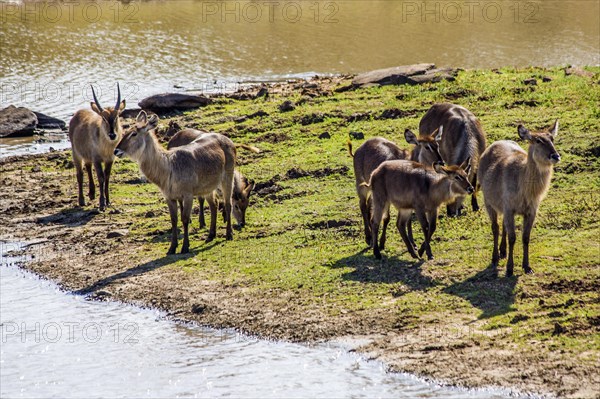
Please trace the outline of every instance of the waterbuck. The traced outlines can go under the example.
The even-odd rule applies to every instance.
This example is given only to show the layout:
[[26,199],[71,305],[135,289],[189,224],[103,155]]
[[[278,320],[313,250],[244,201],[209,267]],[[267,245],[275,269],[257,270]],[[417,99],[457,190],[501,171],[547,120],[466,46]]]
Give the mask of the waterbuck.
[[[359,206],[363,220],[366,244],[372,245],[371,220],[371,210],[372,206],[368,188],[362,184],[369,181],[372,172],[384,162],[391,160],[407,160],[414,156],[417,146],[410,152],[399,147],[393,142],[381,137],[367,139],[353,154],[352,152],[352,144],[348,140],[348,149],[350,154],[353,158],[353,163],[356,182],[356,188],[359,199]],[[384,214],[382,233],[379,245],[382,249],[385,247],[387,226],[390,218],[388,213]],[[430,135],[424,135],[420,140],[424,140],[434,141],[439,132],[437,130]],[[433,162],[443,163],[439,153],[430,155],[436,160]],[[424,152],[429,151],[433,151],[433,145],[424,149]],[[412,238],[411,226],[409,223],[409,233]]]
[[184,237],[181,253],[189,253],[189,240],[188,229],[194,197],[201,196],[207,199],[211,212],[211,222],[207,242],[212,241],[216,235],[217,204],[213,194],[219,187],[223,192],[226,221],[226,239],[230,241],[233,237],[231,222],[231,198],[233,186],[233,176],[236,159],[236,147],[230,139],[220,134],[207,134],[188,145],[166,150],[159,144],[153,131],[158,124],[158,117],[154,115],[149,116],[142,110],[137,117],[136,122],[125,134],[115,150],[115,155],[120,157],[126,155],[138,163],[145,176],[160,188],[168,204],[172,228],[171,243],[167,254],[174,254],[178,244],[177,230],[178,204],[181,210],[181,220],[183,225]]
[[[234,180],[232,198],[232,213],[237,222],[239,227],[244,227],[246,222],[246,211],[248,207],[251,192],[255,186],[255,182],[249,180],[236,169],[234,172]],[[167,150],[189,144],[204,134],[209,133],[198,130],[192,129],[183,129],[172,136],[167,145]],[[201,228],[206,226],[204,215],[204,197],[198,197],[199,203],[199,223]],[[254,152],[260,152],[256,147],[241,145],[236,144],[236,147],[241,147]],[[222,193],[217,189],[217,198],[222,201]]]
[[[434,164],[432,168],[427,168],[417,162],[406,160],[385,161],[372,173],[369,184],[363,183],[363,186],[370,190],[373,204],[373,211],[371,226],[373,237],[377,237],[379,227],[383,217],[389,212],[390,205],[394,205],[399,213],[397,223],[397,227],[410,255],[417,260],[425,251],[429,259],[433,259],[430,243],[433,233],[435,232],[439,205],[453,201],[457,196],[471,194],[474,190],[468,179],[468,174],[471,168],[469,158],[459,166],[444,166],[438,163]],[[414,210],[422,228],[425,240],[417,252],[417,246],[407,232],[407,223],[410,227],[410,219]],[[377,259],[381,259],[381,255],[377,240],[373,238],[373,247],[374,255]]]
[[[506,257],[506,240],[508,235],[509,250],[505,276],[512,276],[514,267],[513,250],[516,237],[514,220],[516,215],[523,215],[523,231],[522,235],[523,249],[523,269],[525,273],[533,273],[529,263],[529,245],[530,235],[539,205],[547,193],[553,172],[553,165],[560,161],[560,156],[552,143],[558,132],[558,119],[553,126],[547,132],[531,133],[522,125],[517,126],[520,138],[529,142],[529,147],[527,152],[514,142],[506,140],[494,142],[481,156],[479,167],[480,182],[485,200],[485,206],[491,220],[494,244],[492,255],[492,265],[496,275],[499,259]],[[499,228],[498,220],[499,215],[503,216],[502,239],[499,250],[498,245]]]
[[[413,160],[430,166],[436,160],[431,157],[437,151],[448,165],[457,165],[462,163],[467,159],[471,159],[471,170],[469,174],[469,180],[474,188],[477,189],[477,174],[479,159],[486,146],[485,134],[479,121],[472,112],[461,106],[447,103],[439,103],[432,106],[420,121],[419,130],[421,137],[426,136],[435,129],[443,125],[443,135],[440,128],[439,133],[440,137],[436,137],[435,142],[429,143],[416,138],[412,132],[404,133],[408,142],[417,145],[413,153]],[[451,217],[460,215],[463,201],[465,196],[461,195],[454,202],[447,205],[447,212]],[[474,190],[471,200],[472,209],[475,211],[479,210],[476,193]],[[428,146],[432,146],[434,151],[422,151]]]
[[84,206],[85,202],[83,194],[83,165],[85,165],[89,182],[89,188],[88,195],[90,200],[95,200],[95,186],[92,173],[92,164],[95,169],[99,185],[99,209],[103,210],[110,204],[109,193],[109,181],[112,165],[114,161],[114,151],[122,135],[122,129],[119,116],[126,106],[125,100],[121,101],[120,87],[117,82],[117,100],[115,106],[104,108],[100,105],[93,87],[92,91],[94,102],[90,103],[92,110],[83,109],[76,112],[70,121],[68,134],[72,149],[73,162],[75,167],[78,186],[78,206]]

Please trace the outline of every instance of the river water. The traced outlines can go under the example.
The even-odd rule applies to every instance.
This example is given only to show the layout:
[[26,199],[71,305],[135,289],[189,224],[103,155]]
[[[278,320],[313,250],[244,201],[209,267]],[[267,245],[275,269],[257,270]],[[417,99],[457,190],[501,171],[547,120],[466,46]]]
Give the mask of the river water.
[[[154,1],[97,1],[78,0],[59,2],[0,0],[0,106],[11,104],[21,105],[68,120],[77,109],[87,106],[91,98],[90,83],[95,83],[102,103],[112,105],[115,100],[115,84],[119,81],[129,106],[134,106],[143,97],[165,91],[232,91],[242,82],[273,80],[333,73],[354,73],[385,67],[421,62],[433,62],[440,66],[474,67],[582,65],[600,65],[600,2],[596,0],[474,1],[344,0],[326,1],[213,1],[191,0]],[[6,156],[15,142],[0,138],[0,149]],[[44,151],[39,146],[31,152]]]
[[20,249],[21,244],[0,242],[1,263],[0,268],[0,396],[4,398],[137,397],[282,397],[425,398],[501,398],[509,396],[507,392],[495,390],[466,390],[438,386],[404,374],[386,373],[382,364],[365,359],[336,344],[310,346],[261,340],[231,332],[178,324],[167,319],[163,313],[114,302],[96,302],[61,291],[54,283],[43,280],[17,267],[16,263],[28,260],[21,256],[8,256],[8,252]]

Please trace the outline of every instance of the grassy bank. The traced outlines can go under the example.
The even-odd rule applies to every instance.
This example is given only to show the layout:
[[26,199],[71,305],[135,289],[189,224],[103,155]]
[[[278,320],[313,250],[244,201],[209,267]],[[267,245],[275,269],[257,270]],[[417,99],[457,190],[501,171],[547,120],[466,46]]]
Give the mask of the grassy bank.
[[[247,215],[247,226],[229,242],[224,241],[224,226],[220,223],[215,243],[203,244],[208,231],[199,229],[195,215],[191,237],[191,255],[166,257],[170,225],[167,208],[156,186],[139,182],[137,165],[129,161],[117,161],[113,170],[112,211],[97,215],[91,208],[76,208],[75,178],[65,154],[17,160],[2,164],[2,237],[45,238],[46,257],[31,264],[30,268],[61,281],[68,289],[165,308],[175,316],[219,327],[232,327],[263,336],[301,341],[352,336],[366,338],[361,350],[387,362],[393,368],[469,385],[500,385],[545,393],[593,397],[599,384],[600,324],[600,68],[590,68],[595,77],[567,76],[561,69],[533,69],[461,72],[455,81],[421,86],[376,87],[342,92],[332,90],[349,83],[343,79],[321,80],[304,84],[278,84],[266,99],[238,100],[224,96],[208,107],[172,118],[182,127],[202,128],[226,134],[236,142],[259,146],[261,154],[239,153],[240,172],[259,183]],[[490,143],[499,139],[518,139],[516,126],[521,122],[531,130],[545,128],[558,118],[562,126],[555,144],[562,157],[532,233],[530,260],[536,274],[524,276],[520,268],[521,244],[517,241],[514,278],[505,278],[502,262],[499,279],[492,278],[488,270],[492,247],[490,223],[485,212],[468,212],[459,219],[441,218],[432,245],[436,260],[415,262],[407,255],[392,222],[383,262],[375,260],[364,244],[351,160],[345,145],[351,131],[363,133],[365,138],[382,135],[405,148],[403,129],[418,130],[418,122],[432,103],[446,101],[461,104],[479,116]],[[107,238],[107,230],[127,228],[125,237]],[[284,113],[278,107],[285,99],[296,103],[295,109]],[[416,242],[422,241],[420,229],[415,225]],[[537,85],[523,84],[529,78],[537,78]],[[356,149],[365,139],[352,139]]]

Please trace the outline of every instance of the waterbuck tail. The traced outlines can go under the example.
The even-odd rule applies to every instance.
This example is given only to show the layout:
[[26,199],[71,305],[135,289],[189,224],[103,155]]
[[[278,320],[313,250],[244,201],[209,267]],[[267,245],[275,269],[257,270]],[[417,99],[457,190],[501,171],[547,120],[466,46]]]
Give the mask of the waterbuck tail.
[[354,155],[352,151],[352,144],[350,139],[348,139],[347,144],[348,150],[351,157],[354,157]]

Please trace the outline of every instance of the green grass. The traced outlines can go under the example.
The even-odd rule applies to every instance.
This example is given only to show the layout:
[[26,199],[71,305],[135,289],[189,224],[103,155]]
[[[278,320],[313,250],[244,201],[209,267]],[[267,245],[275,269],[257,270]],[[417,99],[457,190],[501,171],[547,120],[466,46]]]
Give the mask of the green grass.
[[[589,68],[595,77],[566,76],[561,69],[528,69],[492,71],[462,71],[455,81],[428,85],[371,88],[305,99],[298,93],[285,98],[275,94],[267,99],[239,101],[224,98],[207,107],[180,117],[180,125],[225,133],[236,142],[257,145],[263,152],[257,155],[239,151],[241,173],[260,183],[274,179],[281,190],[266,196],[253,195],[247,218],[248,226],[229,242],[224,241],[224,227],[220,221],[217,241],[204,245],[205,230],[198,230],[195,217],[190,242],[194,257],[184,257],[166,267],[182,268],[199,277],[259,293],[293,293],[306,302],[306,306],[320,306],[333,317],[343,312],[379,312],[392,315],[389,328],[411,328],[425,323],[476,322],[480,331],[500,331],[518,346],[535,342],[551,350],[555,348],[579,354],[600,347],[600,242],[600,68]],[[436,261],[415,263],[406,253],[394,225],[390,223],[385,259],[379,263],[365,247],[350,158],[345,147],[349,132],[362,132],[366,137],[383,136],[408,149],[402,133],[407,126],[417,132],[419,120],[434,102],[450,101],[467,107],[479,117],[490,142],[500,139],[518,140],[516,125],[522,123],[532,130],[543,129],[560,118],[560,131],[555,144],[562,157],[546,199],[542,202],[530,244],[530,261],[537,274],[525,276],[520,268],[522,249],[519,238],[516,247],[516,278],[504,278],[503,262],[498,279],[490,278],[491,236],[490,223],[484,210],[455,219],[441,218],[432,246]],[[127,161],[115,163],[116,184],[111,185],[115,205],[131,218],[133,238],[144,244],[145,251],[134,256],[145,259],[163,257],[168,248],[170,223],[166,206],[158,189],[150,184],[122,184],[137,176],[137,166]],[[285,178],[291,168],[313,171],[331,168],[339,171],[324,177]],[[233,118],[261,110],[269,115],[236,124]],[[379,119],[383,111],[394,108],[405,111],[402,119]],[[286,99],[303,103],[290,112],[282,113],[277,107]],[[321,122],[302,125],[302,121],[315,115],[323,116]],[[524,86],[523,79],[538,77],[538,86]],[[342,221],[342,227],[325,228],[327,221]],[[420,229],[415,223],[416,241],[422,241]],[[332,138],[319,140],[318,135],[328,132]],[[364,140],[352,140],[355,150]],[[541,76],[549,76],[553,80],[542,83]],[[157,216],[144,217],[149,210]]]

